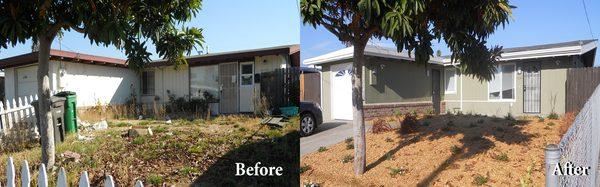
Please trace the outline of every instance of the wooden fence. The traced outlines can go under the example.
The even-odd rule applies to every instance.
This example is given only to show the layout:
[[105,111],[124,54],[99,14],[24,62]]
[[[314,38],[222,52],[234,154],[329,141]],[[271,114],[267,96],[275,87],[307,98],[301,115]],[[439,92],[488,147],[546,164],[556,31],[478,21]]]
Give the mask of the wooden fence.
[[299,68],[285,68],[281,69],[277,69],[271,72],[261,73],[261,95],[265,97],[270,102],[269,104],[272,108],[276,108],[286,106],[299,106],[299,101],[300,97],[299,92],[299,78],[300,72]]
[[572,112],[579,111],[584,105],[595,89],[600,83],[600,67],[591,67],[589,68],[571,68],[567,70],[566,93],[566,99],[565,108],[566,112]]
[[[15,187],[17,182],[15,169],[12,157],[9,156],[6,169],[6,175],[7,181],[5,185],[8,187]],[[32,182],[31,174],[28,163],[25,159],[21,165],[20,175],[21,179],[21,187],[29,187]],[[37,179],[37,187],[48,187],[48,174],[45,165],[41,164],[39,168]],[[65,169],[61,167],[59,171],[58,176],[56,182],[56,187],[65,187],[69,186]],[[87,171],[83,171],[80,176],[78,183],[78,187],[90,187],[89,177]],[[113,177],[111,175],[107,175],[104,181],[104,187],[113,187],[115,186]],[[143,183],[138,179],[135,183],[135,187],[143,187]],[[0,181],[0,187],[2,186]]]
[[16,99],[7,100],[4,102],[0,102],[0,134],[6,134],[17,125],[28,125],[25,128],[31,128],[37,132],[37,126],[34,107],[31,104],[31,102],[38,99],[38,95],[29,95],[31,96],[20,97]]
[[320,73],[316,72],[305,72],[300,75],[300,100],[303,101],[308,101],[318,103],[320,104],[321,94],[320,86],[321,80]]

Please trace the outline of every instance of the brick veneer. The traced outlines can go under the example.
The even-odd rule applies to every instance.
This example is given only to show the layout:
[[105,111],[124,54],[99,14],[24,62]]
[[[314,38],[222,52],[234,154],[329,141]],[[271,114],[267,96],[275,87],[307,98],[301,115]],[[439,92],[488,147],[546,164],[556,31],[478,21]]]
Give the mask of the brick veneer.
[[[364,105],[363,110],[364,108],[364,116],[366,120],[369,120],[378,117],[390,116],[394,115],[395,111],[399,111],[405,113],[415,111],[419,113],[425,113],[428,109],[433,110],[433,102],[424,102],[422,103],[405,103],[383,104],[372,104]],[[445,102],[440,102],[440,113],[444,113],[445,106]]]

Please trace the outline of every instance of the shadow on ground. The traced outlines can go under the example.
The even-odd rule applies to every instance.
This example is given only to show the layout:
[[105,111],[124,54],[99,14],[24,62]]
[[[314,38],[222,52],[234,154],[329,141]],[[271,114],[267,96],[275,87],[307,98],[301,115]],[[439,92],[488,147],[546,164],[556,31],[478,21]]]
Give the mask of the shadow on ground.
[[349,123],[350,122],[338,121],[335,121],[331,122],[326,122],[318,126],[316,130],[315,128],[314,134],[315,134],[332,129],[338,127],[342,125],[345,125]]
[[[250,142],[235,149],[230,151],[221,157],[193,182],[192,186],[299,186],[299,134],[296,130],[281,137],[270,139],[265,139],[254,142]],[[261,166],[279,166],[283,167],[283,176],[258,177],[254,176],[235,176],[236,170],[236,163],[244,163],[246,167],[253,167],[257,162],[261,162]]]
[[411,134],[402,134],[397,131],[398,136],[401,136],[404,141],[399,142],[399,144],[384,154],[375,161],[367,165],[367,171],[377,166],[387,159],[386,155],[392,155],[396,153],[404,147],[425,139],[432,140],[436,140],[448,136],[454,136],[462,133],[463,137],[459,140],[460,144],[453,155],[448,158],[431,173],[419,182],[417,186],[427,186],[443,171],[457,160],[466,159],[489,150],[495,146],[493,142],[488,139],[484,138],[485,136],[492,137],[497,141],[509,144],[520,144],[529,142],[533,135],[522,131],[524,125],[528,124],[529,120],[516,120],[516,119],[492,117],[476,115],[439,115],[437,116],[426,116],[419,120],[419,124],[416,132]]

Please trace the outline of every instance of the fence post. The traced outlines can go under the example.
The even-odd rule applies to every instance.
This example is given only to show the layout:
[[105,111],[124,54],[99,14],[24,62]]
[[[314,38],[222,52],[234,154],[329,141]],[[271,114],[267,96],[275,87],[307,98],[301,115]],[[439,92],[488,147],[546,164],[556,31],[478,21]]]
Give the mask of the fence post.
[[558,185],[558,175],[553,175],[555,167],[554,166],[559,162],[560,156],[560,151],[557,145],[555,144],[548,144],[545,150],[545,157],[546,177],[546,187],[557,187]]
[[21,186],[24,187],[30,187],[31,175],[30,177],[29,166],[27,160],[23,160],[21,167]]
[[12,157],[8,157],[8,159],[6,171],[7,182],[6,186],[9,187],[15,187],[15,171],[14,167],[13,158]]

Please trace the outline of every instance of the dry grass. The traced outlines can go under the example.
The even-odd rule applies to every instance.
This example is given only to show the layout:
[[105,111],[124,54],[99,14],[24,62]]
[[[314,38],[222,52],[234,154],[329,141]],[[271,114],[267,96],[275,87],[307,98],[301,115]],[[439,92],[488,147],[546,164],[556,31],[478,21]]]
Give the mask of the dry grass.
[[[78,141],[74,135],[69,136],[65,142],[57,145],[57,166],[65,168],[68,174],[68,178],[71,186],[75,186],[81,172],[85,170],[88,172],[92,186],[101,186],[105,173],[113,176],[118,186],[133,186],[133,182],[138,179],[142,180],[147,185],[155,182],[154,186],[160,186],[162,182],[169,185],[186,186],[201,176],[224,156],[241,147],[247,147],[261,151],[267,156],[283,154],[279,153],[270,154],[268,150],[276,147],[270,144],[266,147],[252,147],[255,142],[282,137],[289,133],[297,131],[299,125],[293,124],[281,129],[271,129],[259,124],[260,119],[249,116],[221,116],[208,120],[176,120],[171,124],[165,124],[161,121],[141,120],[109,121],[109,129],[104,131],[96,131],[84,133],[85,135],[95,137],[90,141]],[[28,160],[32,170],[37,171],[40,163],[40,147],[36,147],[16,152],[0,154],[0,181],[6,181],[5,169],[7,159],[10,155],[18,166],[24,160]],[[137,138],[130,138],[125,136],[129,126],[144,128],[149,127],[155,132],[154,136],[141,136]],[[82,155],[81,162],[70,162],[59,156],[66,151],[72,151]],[[51,187],[56,177],[57,171],[53,170],[51,174]],[[37,172],[33,172],[34,184]]]
[[[367,172],[360,176],[353,175],[353,163],[343,163],[339,160],[346,155],[353,155],[353,150],[347,150],[344,142],[329,147],[327,151],[308,154],[301,158],[301,165],[308,169],[301,174],[301,183],[319,183],[325,186],[397,186],[401,180],[404,186],[472,186],[476,184],[481,184],[493,186],[519,186],[522,179],[527,179],[528,183],[534,186],[544,186],[544,149],[547,144],[558,142],[561,135],[557,126],[549,127],[545,123],[559,120],[547,120],[541,123],[536,118],[514,121],[498,118],[468,115],[454,116],[448,115],[427,118],[419,117],[420,124],[429,124],[419,126],[414,134],[403,135],[398,132],[390,132],[378,134],[368,133],[366,137],[367,149]],[[402,168],[402,172],[395,172],[398,168]]]

